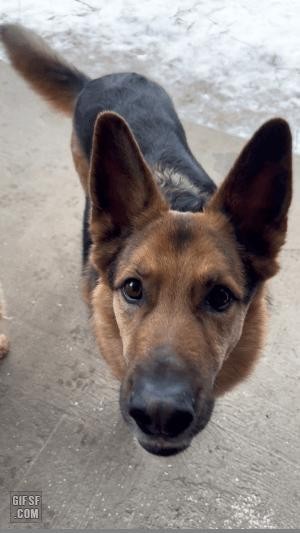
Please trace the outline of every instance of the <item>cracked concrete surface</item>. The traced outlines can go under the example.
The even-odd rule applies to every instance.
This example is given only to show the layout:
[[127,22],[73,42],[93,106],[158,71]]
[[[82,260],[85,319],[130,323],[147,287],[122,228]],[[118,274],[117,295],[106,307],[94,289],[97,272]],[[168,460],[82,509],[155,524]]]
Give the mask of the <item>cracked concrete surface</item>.
[[[287,243],[281,255],[282,271],[271,283],[272,304],[269,337],[260,362],[250,379],[218,402],[212,421],[187,452],[175,458],[154,458],[136,445],[120,417],[118,406],[118,388],[98,354],[89,327],[87,311],[80,297],[80,250],[83,195],[71,161],[69,146],[71,121],[53,112],[4,64],[0,62],[0,155],[1,159],[0,228],[0,275],[6,297],[11,352],[0,364],[0,527],[9,527],[9,490],[43,490],[43,526],[48,528],[183,527],[216,528],[299,528],[300,465],[299,351],[300,341],[299,265],[300,249],[299,160],[295,159],[295,192]],[[242,144],[240,139],[187,123],[187,130],[193,150],[212,176],[218,180],[225,174]]]

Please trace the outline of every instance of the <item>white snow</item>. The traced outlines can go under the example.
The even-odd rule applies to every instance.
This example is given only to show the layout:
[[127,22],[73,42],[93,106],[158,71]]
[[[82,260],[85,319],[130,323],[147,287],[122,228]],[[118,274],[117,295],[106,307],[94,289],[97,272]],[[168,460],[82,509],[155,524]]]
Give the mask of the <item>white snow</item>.
[[295,144],[300,151],[300,0],[150,0],[61,0],[56,2],[48,0],[0,0],[0,21],[17,21],[37,31],[68,58],[91,75],[95,76],[110,72],[133,70],[146,74],[163,84],[175,100],[181,117],[247,137],[265,120],[273,116],[282,116],[289,120],[294,134]]

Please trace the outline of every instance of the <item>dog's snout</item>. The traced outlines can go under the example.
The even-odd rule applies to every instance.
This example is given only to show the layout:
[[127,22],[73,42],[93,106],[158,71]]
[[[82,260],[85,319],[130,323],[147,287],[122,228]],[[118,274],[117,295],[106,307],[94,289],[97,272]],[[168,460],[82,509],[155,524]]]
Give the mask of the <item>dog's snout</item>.
[[205,427],[211,415],[213,407],[213,400],[204,378],[197,373],[194,366],[182,356],[177,355],[166,346],[159,349],[153,350],[149,357],[137,362],[122,384],[120,392],[120,406],[124,418],[134,431],[138,441],[145,450],[153,454],[164,456],[176,454],[186,449],[190,444],[194,436]]
[[176,437],[183,433],[193,423],[195,414],[193,404],[193,397],[185,383],[171,381],[171,383],[161,383],[155,384],[149,380],[144,380],[143,384],[139,384],[138,390],[132,392],[129,408],[129,414],[143,433],[148,435],[165,437],[170,438]]
[[130,416],[134,419],[139,428],[146,434],[155,436],[174,437],[178,436],[190,426],[193,421],[194,415],[192,409],[184,408],[175,404],[174,405],[169,402],[150,402],[142,406],[138,405],[137,406],[134,400],[129,412]]

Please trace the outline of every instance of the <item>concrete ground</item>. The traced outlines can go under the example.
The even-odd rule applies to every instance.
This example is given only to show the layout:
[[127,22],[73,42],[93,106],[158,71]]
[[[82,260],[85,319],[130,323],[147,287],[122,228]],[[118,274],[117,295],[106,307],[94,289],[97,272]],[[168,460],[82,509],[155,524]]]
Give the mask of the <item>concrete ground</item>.
[[[118,388],[98,354],[90,331],[87,312],[80,296],[80,248],[83,195],[71,161],[69,146],[70,120],[52,112],[12,71],[6,64],[0,63],[0,155],[1,159],[0,226],[0,274],[8,306],[11,352],[0,364],[0,527],[9,527],[9,490],[41,490],[43,497],[43,526],[49,528],[199,527],[206,528],[299,528],[300,468],[299,348],[300,344],[299,314],[300,221],[299,162],[295,157],[295,196],[290,220],[289,237],[281,257],[282,271],[270,284],[273,298],[269,336],[261,361],[250,379],[218,402],[212,421],[187,452],[175,458],[155,458],[136,445],[120,417],[118,406]],[[186,125],[192,147],[199,159],[214,178],[219,179],[225,174],[242,144],[241,140],[206,128]]]

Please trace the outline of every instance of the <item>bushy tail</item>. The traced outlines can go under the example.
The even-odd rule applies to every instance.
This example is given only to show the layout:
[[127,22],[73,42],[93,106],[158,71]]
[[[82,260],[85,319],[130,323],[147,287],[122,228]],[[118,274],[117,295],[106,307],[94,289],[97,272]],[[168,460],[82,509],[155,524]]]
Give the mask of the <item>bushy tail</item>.
[[2,41],[13,66],[20,74],[32,87],[36,91],[56,108],[68,114],[72,113],[77,96],[82,89],[89,80],[89,78],[65,61],[48,46],[43,39],[33,32],[17,24],[2,24],[0,27],[0,40]]

